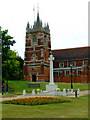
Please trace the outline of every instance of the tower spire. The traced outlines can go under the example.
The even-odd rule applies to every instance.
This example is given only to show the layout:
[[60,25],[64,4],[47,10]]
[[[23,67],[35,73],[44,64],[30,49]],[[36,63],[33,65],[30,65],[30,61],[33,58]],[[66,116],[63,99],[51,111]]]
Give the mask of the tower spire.
[[39,19],[39,3],[37,3],[37,22],[41,21]]

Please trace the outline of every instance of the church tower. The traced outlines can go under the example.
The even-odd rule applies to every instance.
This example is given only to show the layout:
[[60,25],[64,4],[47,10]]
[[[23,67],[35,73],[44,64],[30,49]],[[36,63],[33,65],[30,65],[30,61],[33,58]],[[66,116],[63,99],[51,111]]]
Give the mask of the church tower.
[[50,35],[50,31],[48,23],[47,24],[43,26],[39,16],[39,9],[37,12],[37,18],[35,22],[34,20],[34,23],[33,27],[30,27],[29,22],[27,23],[26,32],[26,36],[25,51],[24,64],[23,68],[24,74],[24,79],[29,80],[34,82],[39,81],[49,81],[49,73],[50,65],[49,58],[51,51],[51,46]]

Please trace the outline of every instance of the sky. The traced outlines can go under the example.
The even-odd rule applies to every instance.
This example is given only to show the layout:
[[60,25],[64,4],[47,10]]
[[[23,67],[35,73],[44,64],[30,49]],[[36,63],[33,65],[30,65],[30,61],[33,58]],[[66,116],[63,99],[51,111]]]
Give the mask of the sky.
[[[37,3],[39,6],[39,11],[40,19],[42,20],[43,24],[48,22],[50,28],[51,42],[51,49],[63,49],[68,48],[81,47],[88,46],[88,0],[0,0],[0,25],[2,28],[2,30],[8,29],[8,34],[14,37],[14,39],[16,42],[14,46],[10,48],[17,51],[20,57],[21,56],[24,60],[25,45],[26,27],[28,20],[31,26],[32,24],[33,26],[34,20],[36,20],[37,14]],[[35,14],[33,11],[34,5],[35,7]]]

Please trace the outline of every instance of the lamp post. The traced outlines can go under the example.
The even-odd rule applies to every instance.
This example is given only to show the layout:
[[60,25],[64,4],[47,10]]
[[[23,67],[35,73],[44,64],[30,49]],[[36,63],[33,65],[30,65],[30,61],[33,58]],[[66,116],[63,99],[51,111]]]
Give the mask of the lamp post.
[[71,89],[73,89],[72,78],[72,69],[73,65],[72,60],[70,65],[71,69]]

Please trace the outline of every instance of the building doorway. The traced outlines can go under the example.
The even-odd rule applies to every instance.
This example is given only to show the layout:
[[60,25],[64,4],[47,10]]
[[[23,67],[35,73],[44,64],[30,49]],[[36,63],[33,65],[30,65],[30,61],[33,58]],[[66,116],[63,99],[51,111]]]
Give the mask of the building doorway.
[[32,75],[32,81],[35,82],[36,82],[36,75]]

